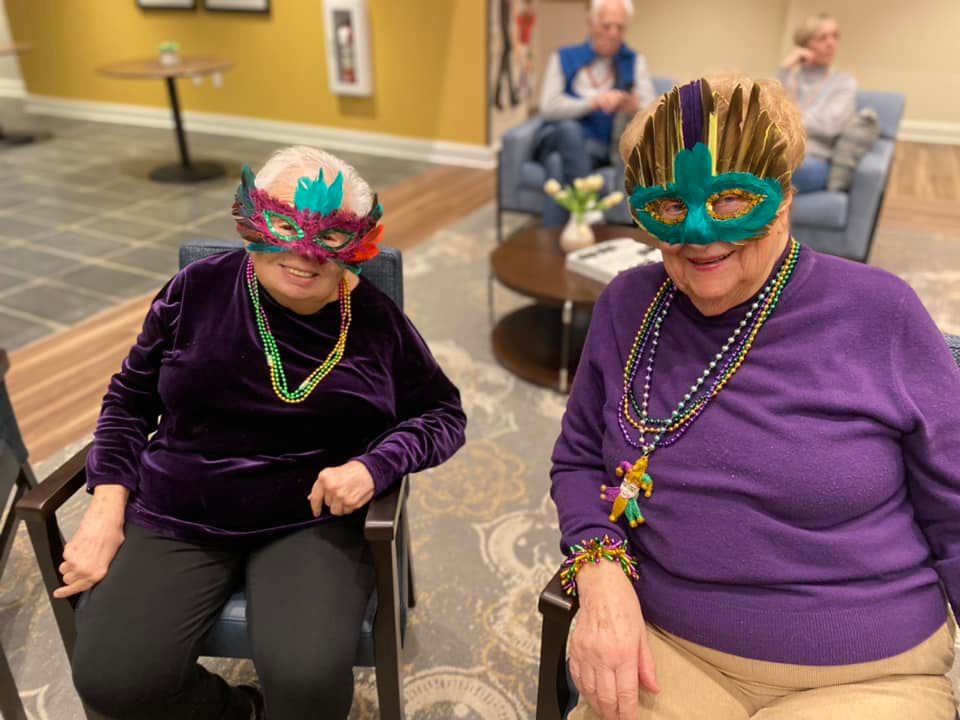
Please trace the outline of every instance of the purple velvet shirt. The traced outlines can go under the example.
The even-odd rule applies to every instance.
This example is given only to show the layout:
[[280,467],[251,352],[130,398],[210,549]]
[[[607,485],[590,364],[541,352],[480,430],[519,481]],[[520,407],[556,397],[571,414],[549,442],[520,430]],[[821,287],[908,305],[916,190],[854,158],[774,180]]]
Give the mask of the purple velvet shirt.
[[[905,651],[928,637],[945,621],[946,609],[941,583],[955,612],[960,608],[960,373],[937,327],[909,286],[889,273],[802,248],[794,275],[740,370],[679,441],[651,455],[652,498],[639,500],[648,523],[632,530],[607,520],[611,505],[600,499],[599,485],[620,485],[613,472],[619,461],[637,459],[639,452],[625,442],[617,421],[625,361],[644,312],[666,275],[661,264],[628,271],[613,281],[598,302],[553,457],[552,494],[558,509],[563,546],[604,534],[627,539],[639,560],[640,580],[635,586],[647,620],[672,633],[717,650],[761,660],[816,665],[831,665],[871,661]],[[662,328],[649,405],[655,418],[667,416],[746,312],[746,304],[713,318],[704,316],[679,292]]]
[[[352,293],[352,323],[343,359],[301,404],[285,404],[273,393],[244,278],[245,251],[236,251],[196,261],[174,277],[155,297],[135,346],[108,387],[87,465],[88,489],[104,483],[122,484],[132,490],[126,513],[129,522],[188,540],[263,536],[324,521],[329,515],[313,518],[307,497],[320,469],[357,459],[370,470],[379,495],[406,475],[446,461],[463,443],[466,422],[457,390],[446,377],[412,324],[390,299],[362,278]],[[323,362],[339,335],[340,307],[335,301],[309,317],[287,310],[262,291],[261,296],[292,387]]]

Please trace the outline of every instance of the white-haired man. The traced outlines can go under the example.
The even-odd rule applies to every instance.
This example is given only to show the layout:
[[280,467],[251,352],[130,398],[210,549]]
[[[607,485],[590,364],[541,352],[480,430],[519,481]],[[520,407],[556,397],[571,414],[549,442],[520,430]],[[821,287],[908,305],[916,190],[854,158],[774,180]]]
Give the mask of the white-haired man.
[[[546,122],[538,134],[536,154],[542,160],[556,151],[562,159],[562,177],[555,178],[563,184],[586,175],[596,167],[609,163],[615,115],[620,112],[632,115],[655,100],[655,93],[646,65],[646,59],[622,42],[625,29],[634,12],[633,0],[592,0],[588,20],[590,36],[585,43],[561,48],[550,57],[546,70],[541,93],[540,110]],[[548,198],[544,208],[543,221],[546,226],[562,225],[566,220],[567,212]]]

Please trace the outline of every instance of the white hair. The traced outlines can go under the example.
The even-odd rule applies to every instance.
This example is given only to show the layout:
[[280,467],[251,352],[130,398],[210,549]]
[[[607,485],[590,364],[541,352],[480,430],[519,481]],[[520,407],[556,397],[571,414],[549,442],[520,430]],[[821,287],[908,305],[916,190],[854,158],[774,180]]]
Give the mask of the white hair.
[[605,5],[611,2],[620,2],[627,14],[628,18],[632,18],[634,14],[634,7],[633,0],[591,0],[590,9],[590,17],[594,20],[596,20]]
[[260,169],[256,176],[256,186],[265,189],[274,189],[279,185],[288,184],[292,186],[302,177],[316,178],[320,170],[324,170],[324,177],[328,184],[342,171],[344,179],[344,208],[361,215],[370,211],[373,201],[373,193],[367,182],[361,177],[353,167],[338,157],[314,147],[302,145],[298,145],[276,150]]

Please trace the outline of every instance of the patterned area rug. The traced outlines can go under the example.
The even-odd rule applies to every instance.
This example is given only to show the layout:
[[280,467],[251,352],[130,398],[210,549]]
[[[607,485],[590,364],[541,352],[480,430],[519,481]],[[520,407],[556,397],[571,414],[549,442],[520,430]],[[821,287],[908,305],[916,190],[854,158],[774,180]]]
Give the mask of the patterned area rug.
[[[536,596],[560,562],[555,512],[548,496],[549,458],[566,398],[517,380],[494,361],[490,350],[486,287],[488,254],[494,245],[492,207],[474,213],[404,255],[407,310],[454,382],[460,387],[469,420],[467,446],[448,464],[413,478],[410,512],[419,605],[410,614],[407,646],[403,654],[407,716],[412,720],[527,720],[534,716],[540,624]],[[31,720],[80,720],[83,716],[71,684],[68,667],[25,533],[21,530],[0,588],[0,641],[7,652]],[[960,276],[924,253],[910,253],[916,267],[905,272],[946,330],[960,315]],[[378,717],[374,673],[363,669],[356,671],[356,695],[351,720],[373,720]],[[233,682],[251,682],[256,676],[250,661],[203,661]],[[889,268],[901,249],[919,240],[885,232],[878,240],[879,263]],[[61,517],[67,534],[76,526],[87,498],[80,496],[65,509]],[[496,293],[498,314],[520,301],[500,287]],[[955,253],[956,240],[928,238],[926,247]],[[74,449],[70,447],[35,469],[43,477]]]

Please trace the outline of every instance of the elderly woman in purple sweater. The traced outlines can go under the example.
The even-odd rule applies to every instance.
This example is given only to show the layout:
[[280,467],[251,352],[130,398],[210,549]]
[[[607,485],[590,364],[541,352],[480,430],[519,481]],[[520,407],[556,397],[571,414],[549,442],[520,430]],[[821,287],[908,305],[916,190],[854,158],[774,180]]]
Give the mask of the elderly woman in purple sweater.
[[[368,502],[410,473],[444,462],[463,444],[465,423],[458,392],[442,372],[420,335],[394,302],[358,275],[361,263],[377,254],[382,209],[366,183],[343,161],[313,148],[295,147],[277,152],[255,176],[246,167],[233,210],[248,247],[194,262],[170,280],[153,301],[137,343],[109,385],[86,467],[93,501],[65,551],[59,598],[91,590],[78,616],[78,637],[72,661],[75,685],[88,706],[112,718],[242,720],[263,717],[264,705],[271,720],[346,719],[353,697],[352,667],[359,630],[374,581],[371,557],[363,537],[363,514]],[[240,580],[245,582],[251,647],[263,694],[249,686],[235,688],[197,664],[197,645]]]
[[801,118],[778,84],[719,78],[674,88],[647,117],[636,118],[620,144],[627,166],[626,186],[635,220],[659,240],[665,262],[622,273],[598,300],[553,457],[552,492],[559,514],[568,591],[579,595],[580,610],[569,648],[570,670],[584,700],[571,718],[757,720],[812,718],[954,720],[955,706],[949,679],[954,640],[946,605],[960,611],[960,376],[942,336],[911,288],[892,274],[803,248],[790,235],[791,172],[804,156]]

